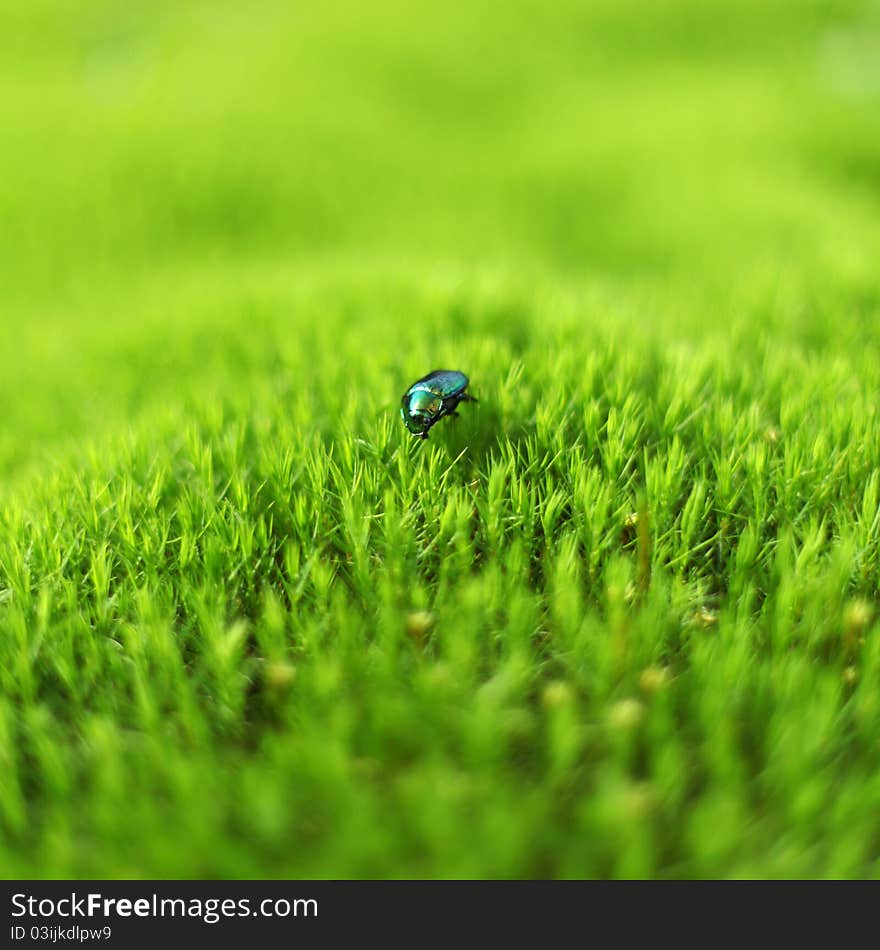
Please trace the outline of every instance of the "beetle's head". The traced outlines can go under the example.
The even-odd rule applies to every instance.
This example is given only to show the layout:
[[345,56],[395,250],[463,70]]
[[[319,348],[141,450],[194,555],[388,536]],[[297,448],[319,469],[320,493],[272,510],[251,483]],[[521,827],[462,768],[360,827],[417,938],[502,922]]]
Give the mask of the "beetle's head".
[[401,409],[401,415],[408,430],[415,435],[420,435],[427,431],[436,420],[442,408],[442,398],[428,391],[417,390],[404,397]]

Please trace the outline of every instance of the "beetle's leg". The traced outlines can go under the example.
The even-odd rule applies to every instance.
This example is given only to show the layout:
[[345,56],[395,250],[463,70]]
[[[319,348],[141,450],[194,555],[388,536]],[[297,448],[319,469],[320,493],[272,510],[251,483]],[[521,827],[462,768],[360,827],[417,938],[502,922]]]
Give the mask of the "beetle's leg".
[[476,402],[480,401],[476,398],[466,393],[461,394],[461,401],[470,402]]
[[427,440],[428,438],[428,431],[426,430],[420,434],[421,439],[423,440]]

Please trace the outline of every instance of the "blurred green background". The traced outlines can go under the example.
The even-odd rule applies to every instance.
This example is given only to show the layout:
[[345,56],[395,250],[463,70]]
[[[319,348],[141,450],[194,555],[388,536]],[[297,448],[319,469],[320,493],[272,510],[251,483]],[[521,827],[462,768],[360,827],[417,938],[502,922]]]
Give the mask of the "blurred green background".
[[[880,346],[880,4],[871,0],[532,0],[304,2],[6,0],[0,8],[0,672],[0,870],[7,874],[165,876],[851,875],[877,872],[876,686],[880,660],[868,631],[878,597],[876,400]],[[443,362],[470,372],[482,402],[412,455],[395,413],[409,382]],[[650,558],[638,493],[649,505],[655,565],[647,607],[633,607],[632,580]],[[612,638],[626,628],[636,645],[621,671]]]
[[[877,4],[820,0],[595,2],[356,3],[130,3],[33,0],[4,4],[0,48],[0,192],[2,328],[9,359],[0,380],[0,471],[7,471],[49,440],[123,420],[163,395],[155,372],[174,388],[196,373],[191,328],[225,327],[222,301],[246,299],[274,280],[295,284],[324,275],[371,271],[387,283],[430,267],[454,279],[497,271],[602,285],[634,306],[676,311],[683,320],[723,324],[745,305],[787,310],[794,333],[808,332],[796,313],[829,292],[863,310],[875,307],[880,146],[880,15]],[[155,338],[163,337],[161,367],[151,365]]]

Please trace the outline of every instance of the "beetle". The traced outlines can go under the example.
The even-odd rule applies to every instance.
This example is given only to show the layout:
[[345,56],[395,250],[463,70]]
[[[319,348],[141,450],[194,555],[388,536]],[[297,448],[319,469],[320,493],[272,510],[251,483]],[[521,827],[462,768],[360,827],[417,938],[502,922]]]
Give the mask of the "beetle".
[[468,376],[458,371],[444,370],[433,370],[410,386],[402,398],[401,405],[401,417],[406,427],[413,436],[427,439],[430,428],[445,416],[457,416],[456,407],[462,402],[477,402],[476,398],[465,392],[469,382]]

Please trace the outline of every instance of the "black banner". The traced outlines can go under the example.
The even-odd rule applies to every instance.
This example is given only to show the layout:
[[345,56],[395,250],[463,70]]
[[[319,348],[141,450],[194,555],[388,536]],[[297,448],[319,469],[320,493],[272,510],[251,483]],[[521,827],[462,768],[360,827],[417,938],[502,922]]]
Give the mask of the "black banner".
[[[775,923],[783,926],[788,937],[808,927],[815,938],[822,923],[844,910],[850,924],[857,909],[871,912],[880,891],[876,885],[765,884],[576,882],[252,881],[7,881],[2,884],[3,908],[0,946],[175,947],[219,940],[258,946],[339,946],[339,940],[363,942],[375,939],[410,946],[441,939],[475,944],[479,933],[489,933],[497,941],[592,944],[654,942],[694,935],[702,945],[722,936],[751,940],[766,936]],[[833,889],[835,901],[826,901]]]

